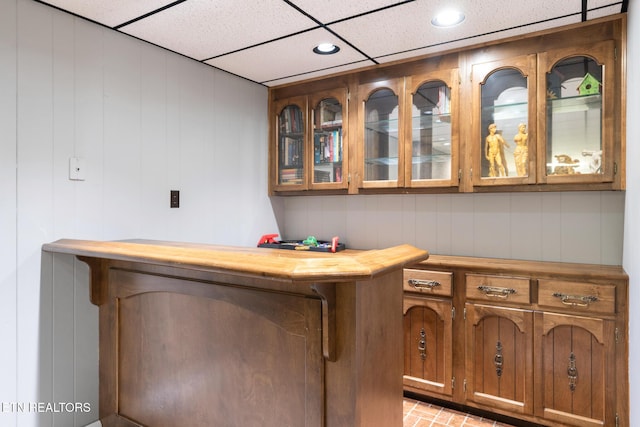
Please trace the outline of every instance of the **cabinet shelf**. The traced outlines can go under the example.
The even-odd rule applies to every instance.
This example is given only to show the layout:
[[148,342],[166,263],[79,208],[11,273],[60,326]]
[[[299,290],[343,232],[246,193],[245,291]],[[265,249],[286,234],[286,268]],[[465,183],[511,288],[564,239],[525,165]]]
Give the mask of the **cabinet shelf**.
[[602,108],[602,96],[598,93],[593,95],[587,95],[568,97],[548,99],[548,107],[553,114],[557,114],[568,113],[591,110],[598,110]]

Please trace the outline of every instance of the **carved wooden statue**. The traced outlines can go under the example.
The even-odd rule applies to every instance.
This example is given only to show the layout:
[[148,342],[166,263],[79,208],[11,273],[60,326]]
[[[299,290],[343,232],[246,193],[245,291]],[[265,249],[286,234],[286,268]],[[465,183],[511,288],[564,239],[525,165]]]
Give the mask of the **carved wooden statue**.
[[[486,137],[485,144],[485,158],[490,161],[489,176],[492,177],[500,176],[501,177],[508,176],[508,172],[504,163],[504,146],[509,147],[509,146],[500,134],[496,132],[497,128],[495,124],[493,123],[488,126],[489,135]],[[495,171],[497,166],[497,172]]]
[[514,138],[514,142],[516,143],[516,147],[514,151],[514,156],[516,167],[516,171],[518,176],[527,176],[528,150],[528,135],[526,131],[526,124],[520,123],[518,127],[518,132]]

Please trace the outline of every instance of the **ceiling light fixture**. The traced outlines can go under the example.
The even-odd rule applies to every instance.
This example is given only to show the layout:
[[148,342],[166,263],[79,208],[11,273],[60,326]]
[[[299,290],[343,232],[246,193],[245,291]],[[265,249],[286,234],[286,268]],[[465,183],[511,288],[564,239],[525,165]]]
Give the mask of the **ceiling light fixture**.
[[462,12],[450,9],[449,10],[445,10],[437,14],[431,21],[432,25],[439,27],[448,27],[455,26],[465,20],[465,16]]
[[317,54],[324,55],[328,55],[337,53],[340,49],[339,47],[331,43],[322,43],[317,46],[313,48],[313,52]]

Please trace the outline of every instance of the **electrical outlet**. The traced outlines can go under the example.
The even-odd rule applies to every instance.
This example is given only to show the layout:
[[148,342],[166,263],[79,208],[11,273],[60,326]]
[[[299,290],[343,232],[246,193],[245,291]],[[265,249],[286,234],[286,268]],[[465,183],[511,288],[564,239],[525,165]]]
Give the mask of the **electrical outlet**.
[[170,208],[179,208],[180,206],[180,195],[178,190],[171,190],[170,193]]

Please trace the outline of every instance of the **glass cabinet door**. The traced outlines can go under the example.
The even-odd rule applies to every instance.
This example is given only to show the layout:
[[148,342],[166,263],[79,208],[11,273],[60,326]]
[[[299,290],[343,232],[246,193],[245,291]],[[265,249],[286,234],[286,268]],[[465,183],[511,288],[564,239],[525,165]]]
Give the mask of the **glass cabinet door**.
[[589,47],[582,52],[590,52],[586,55],[575,55],[576,49],[571,49],[572,55],[566,50],[546,52],[541,56],[544,68],[544,98],[545,106],[542,110],[545,128],[545,137],[544,151],[539,154],[545,161],[540,166],[540,173],[547,183],[579,182],[608,182],[613,180],[613,156],[612,97],[608,95],[607,90],[613,87],[607,80],[614,72],[611,64],[611,73],[606,73],[605,69],[612,63],[613,42]]
[[313,127],[313,146],[311,164],[312,165],[311,184],[311,189],[336,188],[346,188],[348,181],[347,159],[348,149],[346,142],[347,125],[346,90],[342,89],[333,93],[327,92],[312,98],[310,101]]
[[474,66],[473,72],[475,113],[477,120],[474,131],[474,166],[472,172],[474,185],[499,185],[535,183],[535,137],[536,127],[535,78],[529,79],[535,69],[535,55],[518,57],[508,61],[501,61]]
[[457,77],[457,70],[450,72],[436,72],[421,76],[413,76],[410,98],[411,124],[406,133],[411,136],[411,147],[405,151],[408,158],[406,162],[411,168],[406,168],[408,175],[405,180],[410,187],[449,186],[455,186],[458,182],[457,149],[458,123],[457,102],[458,84],[451,84]]
[[283,102],[284,105],[277,108],[276,127],[277,136],[276,139],[276,175],[276,189],[298,190],[306,188],[305,165],[305,118],[306,104],[303,99]]
[[360,91],[362,103],[360,107],[360,117],[364,126],[361,141],[363,141],[362,158],[362,187],[397,187],[403,185],[404,177],[403,171],[404,161],[402,154],[403,148],[401,144],[404,132],[400,124],[402,119],[400,109],[402,92],[401,87],[401,81],[395,82],[383,82],[361,86]]

